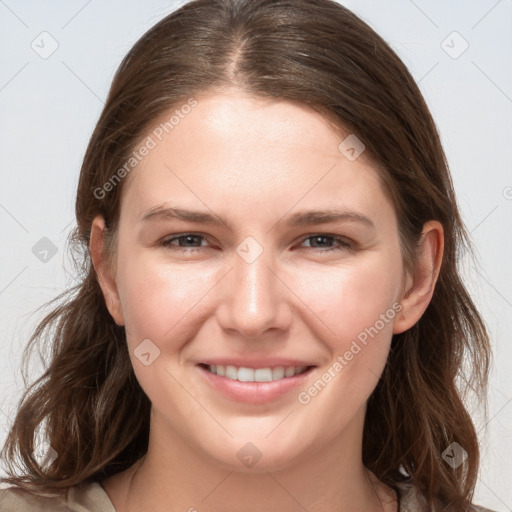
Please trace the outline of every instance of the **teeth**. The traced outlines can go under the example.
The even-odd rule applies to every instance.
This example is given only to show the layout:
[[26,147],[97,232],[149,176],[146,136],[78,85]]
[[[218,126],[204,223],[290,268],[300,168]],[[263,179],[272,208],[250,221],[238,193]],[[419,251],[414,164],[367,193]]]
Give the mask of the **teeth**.
[[244,367],[237,367],[230,365],[209,365],[208,368],[210,372],[227,378],[233,380],[238,380],[244,382],[268,382],[282,379],[292,377],[304,372],[307,367],[303,366],[298,367],[290,366],[286,367],[280,366],[272,368],[269,367],[256,369]]
[[278,380],[284,378],[285,374],[285,372],[284,367],[280,366],[279,367],[275,367],[272,371],[272,380]]
[[267,382],[272,381],[272,370],[269,368],[263,368],[261,369],[256,369],[254,372],[254,380],[258,382]]
[[238,369],[238,373],[237,377],[239,381],[249,382],[251,381],[255,381],[255,370],[253,369],[241,367]]
[[[237,380],[238,373],[236,367],[229,365],[225,367],[225,377],[226,377],[233,380]],[[216,368],[221,365],[217,365],[216,366],[212,366],[209,368]]]
[[295,369],[296,368],[291,367],[287,367],[284,373],[285,377],[292,377],[294,375]]

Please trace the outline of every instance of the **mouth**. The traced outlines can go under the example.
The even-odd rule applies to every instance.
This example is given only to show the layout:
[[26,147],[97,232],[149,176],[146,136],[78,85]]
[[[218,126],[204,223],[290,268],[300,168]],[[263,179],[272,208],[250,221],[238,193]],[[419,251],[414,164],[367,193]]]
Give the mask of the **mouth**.
[[267,382],[276,381],[293,377],[302,374],[314,366],[282,366],[255,368],[244,367],[242,366],[238,367],[233,365],[208,365],[201,362],[200,366],[211,373],[232,380],[236,380],[242,382]]
[[265,404],[283,397],[292,396],[291,392],[301,386],[306,386],[307,380],[316,367],[312,365],[291,366],[285,365],[251,368],[246,366],[242,366],[200,363],[196,365],[207,385],[222,396],[232,401],[250,404]]

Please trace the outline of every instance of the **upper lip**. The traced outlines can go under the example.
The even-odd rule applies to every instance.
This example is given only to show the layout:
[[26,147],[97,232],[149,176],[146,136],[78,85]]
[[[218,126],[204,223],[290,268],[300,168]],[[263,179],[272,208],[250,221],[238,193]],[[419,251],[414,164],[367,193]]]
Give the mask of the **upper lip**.
[[269,358],[236,358],[230,357],[224,358],[218,357],[220,358],[208,358],[200,361],[198,364],[203,364],[212,366],[214,365],[242,367],[255,369],[259,368],[276,367],[280,366],[287,367],[293,366],[298,367],[306,366],[304,367],[315,366],[311,362],[289,358],[279,358],[275,357]]

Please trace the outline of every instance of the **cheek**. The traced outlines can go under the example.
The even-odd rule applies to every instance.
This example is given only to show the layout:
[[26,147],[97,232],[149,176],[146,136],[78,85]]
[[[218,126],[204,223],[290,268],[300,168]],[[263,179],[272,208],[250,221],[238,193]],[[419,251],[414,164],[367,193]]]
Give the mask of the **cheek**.
[[222,275],[204,267],[200,270],[194,265],[174,265],[162,262],[149,252],[137,254],[132,252],[124,261],[120,260],[118,268],[119,293],[123,310],[129,353],[138,382],[152,401],[164,409],[172,403],[185,414],[197,414],[193,403],[169,372],[172,367],[172,375],[180,381],[184,379],[178,364],[182,348],[195,338],[207,314],[207,291],[213,288]]
[[120,263],[118,274],[119,293],[125,319],[127,332],[131,334],[131,338],[150,338],[157,343],[182,338],[176,335],[183,331],[193,317],[197,319],[206,303],[204,296],[207,291],[213,287],[218,279],[218,272],[203,266],[200,271],[197,266],[163,264],[149,255],[140,257],[132,256]]
[[[329,358],[319,370],[316,379],[298,393],[297,400],[303,413],[317,419],[317,425],[329,425],[324,433],[327,437],[336,435],[347,425],[373,392],[386,363],[392,338],[393,320],[399,314],[400,306],[396,301],[400,290],[401,266],[393,264],[391,259],[386,263],[367,260],[363,266],[328,271],[321,275],[317,274],[314,287],[310,289],[307,300],[322,322],[323,343],[329,350]],[[306,278],[302,284],[301,293],[307,294]]]
[[[388,320],[394,316],[401,283],[401,267],[394,258],[384,258],[380,257],[369,257],[345,266],[325,268],[312,272],[296,272],[301,277],[295,278],[294,285],[297,296],[315,315],[317,319],[316,323],[321,325],[322,339],[329,340],[333,350],[342,351],[347,343],[356,338],[367,329],[375,325],[387,335],[392,329],[392,322]],[[385,326],[382,326],[381,315],[385,315]]]
[[[382,314],[389,310],[399,293],[401,267],[393,263],[397,258],[370,255],[342,265],[314,265],[310,262],[297,264],[293,269],[283,269],[282,278],[291,292],[285,293],[278,299],[289,303],[294,311],[312,329],[319,325],[318,337],[324,341],[331,339],[343,343],[349,338],[354,338],[367,328],[373,326]],[[117,276],[119,292],[128,335],[133,341],[145,339],[159,340],[168,344],[170,340],[191,336],[192,325],[200,325],[201,317],[214,314],[211,309],[216,293],[214,289],[222,278],[225,270],[219,268],[218,264],[204,262],[173,264],[163,260],[158,253],[146,250],[132,250],[119,259]],[[277,286],[275,292],[279,293]]]

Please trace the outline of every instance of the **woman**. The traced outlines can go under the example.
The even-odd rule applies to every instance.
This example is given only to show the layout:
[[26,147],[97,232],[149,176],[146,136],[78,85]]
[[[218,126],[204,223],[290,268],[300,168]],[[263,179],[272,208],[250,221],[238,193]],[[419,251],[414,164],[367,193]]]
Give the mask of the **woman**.
[[[401,60],[371,28],[342,6],[329,0],[194,0],[162,20],[137,42],[120,66],[84,159],[76,200],[77,227],[74,240],[84,259],[82,283],[40,324],[31,341],[52,336],[52,357],[46,373],[26,392],[2,453],[11,470],[0,503],[5,510],[200,511],[353,511],[485,510],[471,505],[479,465],[478,437],[455,382],[467,357],[472,373],[463,377],[484,395],[488,370],[489,344],[484,325],[459,276],[455,257],[466,240],[438,132],[420,92]],[[34,434],[43,430],[48,444],[33,444]],[[47,450],[44,462],[32,455],[43,446]]]

